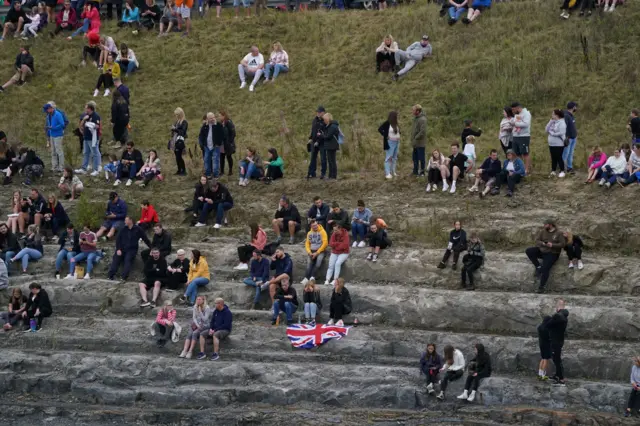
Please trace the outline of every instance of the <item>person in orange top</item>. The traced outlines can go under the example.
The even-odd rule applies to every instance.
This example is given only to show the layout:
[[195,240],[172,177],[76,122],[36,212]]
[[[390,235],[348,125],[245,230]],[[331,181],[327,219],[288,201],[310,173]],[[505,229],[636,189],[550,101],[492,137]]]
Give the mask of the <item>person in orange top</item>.
[[325,285],[329,285],[335,282],[339,278],[341,270],[341,265],[348,259],[350,248],[349,234],[347,230],[341,226],[338,222],[333,222],[333,232],[331,235],[329,245],[331,248],[331,254],[329,260],[329,264],[326,276]]
[[179,11],[178,18],[178,26],[182,28],[183,21],[184,21],[186,29],[182,36],[188,36],[191,28],[191,21],[190,17],[193,6],[194,0],[176,0],[176,5]]
[[159,217],[153,205],[152,206],[148,200],[144,200],[141,204],[141,214],[140,219],[137,223],[145,232],[152,228],[155,224],[160,222]]
[[256,223],[250,223],[251,235],[251,244],[246,244],[237,248],[240,263],[233,269],[237,270],[249,270],[248,263],[254,251],[263,251],[267,241],[267,236],[264,230]]

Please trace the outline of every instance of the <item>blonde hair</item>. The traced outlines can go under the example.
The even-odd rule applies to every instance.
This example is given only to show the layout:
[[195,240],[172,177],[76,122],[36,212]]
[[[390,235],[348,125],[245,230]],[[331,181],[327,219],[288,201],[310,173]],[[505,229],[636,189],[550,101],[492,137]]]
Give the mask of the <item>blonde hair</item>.
[[283,49],[282,44],[278,41],[277,41],[273,43],[273,51],[277,51],[278,50],[282,51]]
[[181,122],[185,120],[185,114],[183,109],[179,107],[177,107],[174,111],[174,115],[178,118],[178,122]]
[[48,198],[54,199],[53,200],[53,207],[57,206],[58,202],[57,197],[52,193],[50,194],[49,194]]
[[465,140],[466,140],[467,143],[471,144],[475,144],[475,136],[471,135],[468,135]]
[[385,40],[389,39],[391,42],[392,44],[394,41],[394,39],[392,35],[389,34],[385,36],[384,39]]
[[216,119],[216,117],[215,113],[211,112],[207,112],[206,117],[206,119],[212,119],[210,118]]
[[218,298],[215,299],[215,303],[217,304],[218,303],[223,303],[224,305],[224,301],[223,298],[218,297]]
[[[196,303],[195,307],[199,312],[203,312],[204,310],[208,308],[207,303],[206,296],[204,295],[198,295],[196,299]],[[203,302],[201,305],[197,305],[197,298],[202,298]]]
[[307,282],[304,287],[304,291],[305,291],[310,288],[312,292],[313,291],[316,291],[315,283],[316,285],[315,279],[312,279]]
[[39,233],[39,229],[37,225],[33,224],[32,224],[28,226],[27,230],[29,234],[34,234],[38,235]]
[[333,117],[331,113],[325,113],[323,117],[325,119],[329,121],[332,121],[333,119]]
[[334,290],[337,293],[341,293],[344,287],[345,281],[344,282],[344,278],[341,277],[336,280],[336,284]]

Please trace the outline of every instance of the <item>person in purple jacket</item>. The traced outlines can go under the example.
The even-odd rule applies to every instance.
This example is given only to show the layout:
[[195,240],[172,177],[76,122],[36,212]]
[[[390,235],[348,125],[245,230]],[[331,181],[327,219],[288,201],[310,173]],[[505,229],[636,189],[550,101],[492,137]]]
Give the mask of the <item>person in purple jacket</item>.
[[439,380],[439,372],[443,365],[442,357],[437,352],[435,343],[428,343],[426,351],[422,355],[420,360],[421,372],[426,375],[427,390],[430,395],[435,393],[434,384],[438,384]]

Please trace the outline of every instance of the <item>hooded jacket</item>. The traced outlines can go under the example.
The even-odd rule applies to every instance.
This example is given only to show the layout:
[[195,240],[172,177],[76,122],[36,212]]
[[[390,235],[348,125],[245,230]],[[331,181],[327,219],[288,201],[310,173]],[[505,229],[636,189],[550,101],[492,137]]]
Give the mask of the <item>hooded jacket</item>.
[[323,146],[325,150],[339,150],[340,144],[339,146],[338,140],[340,132],[339,128],[339,124],[337,120],[333,120],[324,128],[323,137]]
[[39,309],[40,313],[44,316],[48,316],[52,314],[52,306],[48,294],[45,289],[40,289],[37,295],[30,294],[27,296],[26,309],[27,312],[32,311]]
[[546,131],[548,135],[548,145],[551,147],[564,147],[564,142],[566,135],[566,122],[562,119],[556,119],[558,120],[551,119],[546,126]]
[[425,56],[430,56],[432,53],[432,47],[430,43],[423,47],[422,42],[418,41],[407,47],[406,51],[407,55],[417,62],[422,61]]
[[321,132],[324,126],[324,123],[322,117],[315,116],[312,121],[311,132],[309,138],[313,143],[318,143],[317,150],[323,147],[324,140],[321,134],[319,137],[318,133],[322,133]]
[[468,246],[466,232],[462,229],[458,230],[454,229],[450,232],[449,242],[452,246],[452,249],[456,249],[461,251],[466,250],[467,246]]
[[537,328],[538,335],[539,341],[539,345],[541,348],[550,345],[550,338],[549,331],[547,328],[547,326],[552,317],[550,316],[545,316],[541,324]]
[[570,111],[566,110],[564,112],[564,119],[566,126],[566,137],[570,139],[578,138],[577,137],[578,134],[576,126],[576,121],[574,116]]
[[568,324],[568,320],[569,312],[565,309],[561,309],[555,313],[547,323],[546,327],[549,333],[549,336],[552,346],[562,347],[564,343],[566,329]]
[[348,231],[343,227],[340,231],[334,231],[331,236],[329,244],[331,248],[331,253],[336,255],[343,254],[348,254],[350,250],[350,246],[349,235]]
[[64,129],[65,127],[64,118],[61,112],[54,109],[52,114],[47,113],[46,118],[46,123],[47,129],[46,133],[48,137],[55,138],[64,136]]
[[0,235],[0,248],[2,255],[3,260],[7,251],[12,251],[17,254],[20,250],[20,246],[17,238],[15,234],[8,230],[5,235]]
[[276,277],[283,274],[287,274],[291,280],[292,276],[293,264],[291,258],[288,253],[284,253],[283,259],[277,258],[271,262],[270,269],[275,271],[275,275]]
[[427,119],[423,110],[418,116],[414,116],[412,127],[411,136],[411,142],[413,148],[422,147],[426,147],[427,135]]
[[[346,229],[347,231],[351,231],[351,223],[349,219],[349,216],[346,210],[341,209],[339,213],[336,213],[332,211],[327,215],[327,221],[334,221],[334,223],[338,223],[341,227]],[[334,224],[332,222],[331,226]]]
[[[140,223],[159,223],[159,218],[157,213],[153,205],[148,205],[150,206],[142,207],[141,212]],[[154,239],[155,241],[155,237],[154,235]]]
[[337,293],[334,288],[333,290],[330,303],[331,305],[340,304],[343,306],[343,314],[348,315],[352,310],[352,303],[349,292],[346,287],[343,287],[341,293]]
[[230,310],[226,304],[225,304],[222,310],[214,309],[212,315],[210,325],[210,329],[215,331],[219,331],[226,330],[231,333],[232,327],[232,314]]
[[310,256],[313,253],[323,253],[328,245],[328,239],[327,234],[322,225],[318,224],[318,231],[309,230],[305,243],[305,249]]
[[483,344],[479,343],[476,344],[477,354],[471,361],[476,363],[476,367],[475,372],[480,376],[486,377],[490,376],[492,371],[490,355],[486,352]]
[[502,170],[500,160],[496,159],[495,161],[489,157],[485,159],[480,168],[483,172],[485,174],[491,178],[496,177],[500,172]]
[[422,355],[420,360],[421,372],[426,375],[429,375],[431,369],[437,372],[443,367],[443,361],[441,356],[435,352],[429,357],[426,351]]
[[[295,288],[290,285],[286,291],[282,288],[278,286],[276,293],[274,297],[275,300],[278,300],[280,308],[280,310],[285,311],[285,302],[289,302],[293,304],[297,307],[299,304],[299,302]],[[285,296],[292,296],[292,299],[285,298]]]
[[109,220],[119,221],[124,220],[127,215],[127,205],[125,201],[119,198],[118,199],[115,204],[111,201],[108,202],[106,210],[106,215],[114,214],[117,216],[114,218]]

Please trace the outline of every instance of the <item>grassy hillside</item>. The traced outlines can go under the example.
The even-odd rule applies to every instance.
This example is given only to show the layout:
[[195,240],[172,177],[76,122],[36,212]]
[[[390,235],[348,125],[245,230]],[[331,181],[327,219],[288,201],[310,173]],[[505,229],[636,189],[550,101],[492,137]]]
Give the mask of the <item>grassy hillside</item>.
[[[304,176],[306,165],[305,145],[314,108],[321,103],[338,119],[349,140],[340,160],[341,171],[382,170],[381,142],[376,130],[391,109],[399,109],[404,129],[409,130],[411,104],[420,103],[427,109],[429,145],[446,148],[450,141],[457,140],[464,118],[472,118],[486,133],[477,145],[482,153],[497,145],[497,129],[503,105],[517,99],[532,111],[534,122],[533,152],[536,171],[546,172],[549,168],[544,127],[553,108],[563,106],[568,99],[579,102],[578,126],[580,132],[577,165],[585,164],[585,145],[600,144],[607,148],[629,140],[625,127],[628,111],[639,103],[640,93],[637,47],[640,43],[637,23],[640,18],[640,6],[635,1],[611,14],[561,22],[557,2],[500,2],[474,25],[449,27],[438,15],[438,7],[421,1],[411,5],[381,12],[355,11],[347,13],[323,12],[288,14],[273,12],[259,18],[233,20],[229,9],[219,21],[212,16],[196,22],[193,35],[186,40],[177,36],[158,39],[152,34],[133,35],[108,23],[102,32],[128,44],[138,56],[143,68],[126,82],[132,90],[132,139],[143,148],[165,148],[174,108],[181,105],[190,123],[189,145],[193,147],[202,115],[209,110],[228,109],[238,129],[237,147],[257,146],[263,154],[270,145],[283,149],[288,172]],[[12,139],[43,148],[41,105],[52,98],[71,116],[77,115],[91,95],[99,72],[91,67],[78,68],[83,41],[41,38],[31,43],[37,69],[36,77],[25,87],[13,87],[0,96],[0,125]],[[397,83],[391,83],[390,76],[374,72],[374,49],[386,33],[391,33],[403,48],[427,32],[432,40],[435,55]],[[254,93],[238,89],[237,64],[255,42],[266,55],[273,41],[280,40],[291,57],[292,71],[272,85],[259,85]],[[8,79],[20,41],[8,40],[0,44],[0,67],[2,80]],[[108,120],[110,99],[99,97],[99,113]],[[400,165],[410,163],[410,148],[404,143]],[[290,132],[283,138],[281,112]],[[163,151],[167,164],[174,168],[174,161]],[[586,39],[588,49],[585,56],[580,38]]]

